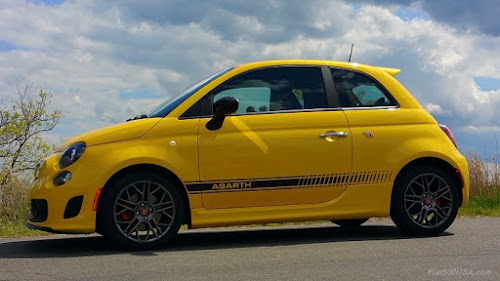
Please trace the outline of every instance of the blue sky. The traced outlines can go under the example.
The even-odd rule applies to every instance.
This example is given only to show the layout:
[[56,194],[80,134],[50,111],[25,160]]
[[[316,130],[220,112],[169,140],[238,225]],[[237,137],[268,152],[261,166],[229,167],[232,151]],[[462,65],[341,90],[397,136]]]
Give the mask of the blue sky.
[[63,3],[65,1],[63,0],[28,0],[27,2],[33,3],[36,4],[53,5],[59,5]]
[[0,52],[6,52],[16,50],[20,49],[19,48],[19,47],[15,45],[10,42],[2,40],[0,40]]
[[430,18],[428,14],[420,8],[416,7],[410,7],[402,6],[404,7],[400,7],[393,13],[405,21],[417,19],[423,19],[427,20]]
[[61,125],[44,137],[56,143],[72,135],[91,129],[117,123],[146,111],[166,98],[172,98],[193,83],[221,69],[249,61],[286,58],[301,58],[347,60],[351,43],[355,44],[353,58],[355,62],[401,68],[397,78],[438,121],[448,125],[456,136],[461,152],[471,151],[484,155],[496,152],[496,140],[500,132],[500,56],[500,23],[497,19],[500,7],[495,0],[440,0],[390,0],[370,1],[312,0],[308,1],[292,0],[255,1],[239,0],[190,1],[178,0],[137,1],[133,0],[0,0],[0,100],[10,100],[16,84],[26,78],[53,94],[53,107],[63,110],[66,117]]
[[478,86],[479,86],[482,91],[496,91],[500,89],[500,79],[488,77],[475,77],[473,78],[475,82]]

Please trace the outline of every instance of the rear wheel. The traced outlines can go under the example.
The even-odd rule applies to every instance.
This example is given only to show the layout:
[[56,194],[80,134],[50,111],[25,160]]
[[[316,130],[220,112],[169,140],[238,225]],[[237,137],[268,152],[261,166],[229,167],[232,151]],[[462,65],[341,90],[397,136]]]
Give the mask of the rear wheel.
[[116,181],[104,195],[101,216],[103,234],[113,243],[117,244],[121,247],[132,249],[151,249],[172,239],[178,231],[183,220],[185,206],[182,197],[174,184],[160,175],[149,172],[142,172],[128,175]]
[[368,221],[368,218],[364,219],[360,219],[342,220],[332,220],[333,223],[338,225],[342,227],[357,227],[364,223],[364,222]]
[[448,173],[437,167],[431,166],[419,166],[405,172],[400,176],[395,184],[392,197],[391,208],[391,217],[397,226],[405,232],[415,235],[435,235],[440,233],[447,229],[453,222],[457,214],[459,206],[459,197],[458,188],[455,182]]

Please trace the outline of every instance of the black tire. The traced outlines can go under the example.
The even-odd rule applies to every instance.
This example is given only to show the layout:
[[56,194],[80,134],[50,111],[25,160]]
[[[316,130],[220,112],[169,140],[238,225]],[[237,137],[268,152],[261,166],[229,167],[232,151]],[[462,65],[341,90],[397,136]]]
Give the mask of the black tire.
[[418,166],[402,172],[397,179],[394,185],[392,194],[390,215],[395,224],[404,232],[411,235],[426,236],[432,236],[444,232],[453,222],[456,217],[458,211],[460,198],[458,186],[451,176],[440,167],[432,166]]
[[103,194],[102,201],[102,208],[99,214],[103,234],[113,245],[123,248],[134,250],[145,250],[154,248],[167,243],[175,237],[184,219],[185,203],[178,189],[172,181],[156,173],[144,171],[128,174],[114,182]]
[[359,227],[359,226],[369,220],[368,219],[368,218],[364,219],[360,219],[342,220],[332,220],[332,223],[336,224],[342,227]]

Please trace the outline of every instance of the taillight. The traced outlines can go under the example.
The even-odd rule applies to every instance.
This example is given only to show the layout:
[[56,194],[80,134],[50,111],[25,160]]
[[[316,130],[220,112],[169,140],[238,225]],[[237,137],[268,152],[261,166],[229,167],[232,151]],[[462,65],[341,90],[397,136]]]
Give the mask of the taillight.
[[455,146],[456,148],[457,146],[457,145],[454,137],[450,130],[447,126],[440,124],[439,125],[439,126],[443,131],[449,138]]
[[463,177],[459,169],[455,169],[459,178],[462,190],[464,187],[464,182]]

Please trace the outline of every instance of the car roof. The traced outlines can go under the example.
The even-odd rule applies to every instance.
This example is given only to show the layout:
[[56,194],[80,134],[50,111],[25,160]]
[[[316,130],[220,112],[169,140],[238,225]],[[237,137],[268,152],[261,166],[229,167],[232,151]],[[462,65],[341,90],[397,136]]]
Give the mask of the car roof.
[[280,60],[270,60],[250,62],[236,66],[249,69],[264,67],[272,66],[289,65],[307,65],[324,66],[328,66],[346,68],[358,70],[365,72],[369,72],[375,70],[380,70],[387,73],[392,76],[397,75],[401,70],[396,68],[377,66],[370,65],[351,62],[334,61],[324,60],[295,59],[284,59]]

